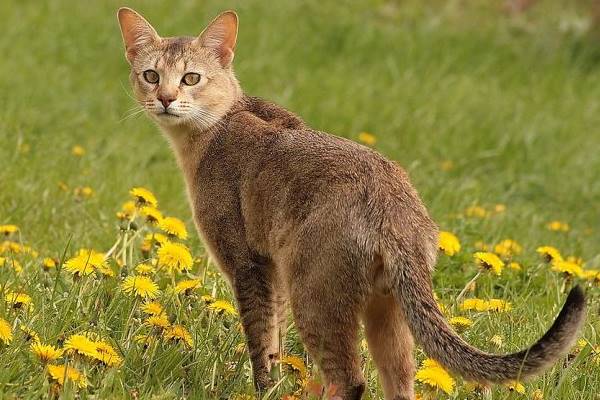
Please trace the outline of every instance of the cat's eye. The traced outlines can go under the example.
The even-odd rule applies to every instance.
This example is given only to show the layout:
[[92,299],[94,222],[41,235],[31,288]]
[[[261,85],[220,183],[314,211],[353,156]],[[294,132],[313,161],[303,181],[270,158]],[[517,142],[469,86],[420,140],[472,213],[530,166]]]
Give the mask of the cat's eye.
[[144,78],[148,83],[155,84],[159,82],[159,76],[157,72],[153,70],[147,70],[143,72],[143,76]]
[[182,81],[185,85],[192,86],[198,84],[201,78],[200,74],[196,73],[187,73],[182,77]]

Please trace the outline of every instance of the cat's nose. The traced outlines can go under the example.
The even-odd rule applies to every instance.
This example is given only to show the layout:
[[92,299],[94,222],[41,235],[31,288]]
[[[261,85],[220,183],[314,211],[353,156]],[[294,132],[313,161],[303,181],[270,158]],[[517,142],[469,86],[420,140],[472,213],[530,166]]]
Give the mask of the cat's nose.
[[158,100],[161,102],[165,109],[167,109],[171,103],[175,101],[177,99],[169,96],[157,96]]

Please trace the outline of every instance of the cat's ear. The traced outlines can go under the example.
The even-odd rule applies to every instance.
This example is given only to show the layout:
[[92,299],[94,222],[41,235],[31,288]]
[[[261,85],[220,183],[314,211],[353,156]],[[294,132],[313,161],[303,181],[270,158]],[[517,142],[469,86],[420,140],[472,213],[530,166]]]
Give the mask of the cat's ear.
[[159,36],[153,27],[139,14],[135,11],[129,8],[124,7],[119,9],[117,15],[125,47],[127,60],[131,64],[133,60],[140,50],[144,47],[160,40]]
[[196,45],[203,47],[212,49],[216,52],[223,67],[228,67],[233,60],[235,47],[237,38],[238,26],[238,15],[233,11],[225,11],[215,18],[194,41]]

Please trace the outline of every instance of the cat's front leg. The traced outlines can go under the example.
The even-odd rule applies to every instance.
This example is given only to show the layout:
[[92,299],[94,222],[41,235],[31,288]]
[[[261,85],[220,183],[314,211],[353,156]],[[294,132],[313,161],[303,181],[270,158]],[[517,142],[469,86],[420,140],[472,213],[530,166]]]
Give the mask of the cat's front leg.
[[227,278],[234,292],[247,343],[253,370],[254,384],[259,391],[268,387],[271,382],[269,375],[271,367],[271,360],[276,349],[277,332],[275,310],[277,289],[275,267],[269,257],[258,254],[247,242],[247,233],[236,191],[219,179],[218,173],[227,170],[226,166],[205,165],[201,167],[209,177],[197,185],[203,189],[194,202],[196,219],[199,231],[209,249],[211,255]]
[[273,384],[269,374],[273,359],[277,354],[273,352],[277,346],[278,334],[277,297],[269,263],[252,262],[236,269],[232,282],[246,338],[253,371],[254,384],[259,393]]

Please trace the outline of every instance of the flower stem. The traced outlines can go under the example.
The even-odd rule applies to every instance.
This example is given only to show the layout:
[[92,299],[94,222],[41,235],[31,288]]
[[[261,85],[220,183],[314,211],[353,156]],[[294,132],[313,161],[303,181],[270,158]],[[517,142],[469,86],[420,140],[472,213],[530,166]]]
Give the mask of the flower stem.
[[464,296],[467,291],[471,286],[481,275],[481,269],[465,286],[459,294],[455,300],[457,304],[460,302],[460,301]]

